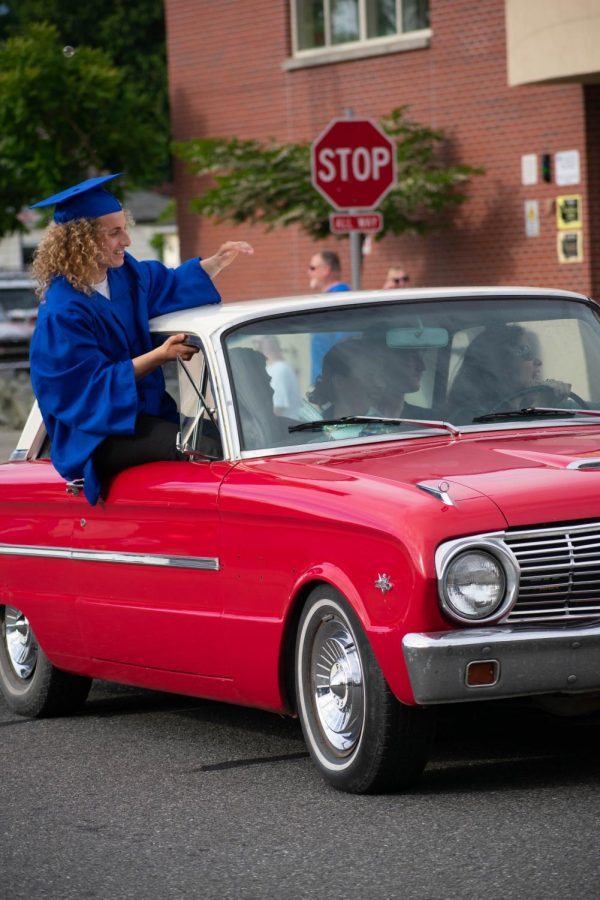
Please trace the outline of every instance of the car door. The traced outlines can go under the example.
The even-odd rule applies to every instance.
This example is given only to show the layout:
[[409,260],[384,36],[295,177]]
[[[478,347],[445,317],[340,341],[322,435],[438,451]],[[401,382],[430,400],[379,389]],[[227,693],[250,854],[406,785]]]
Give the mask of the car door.
[[73,497],[67,493],[66,484],[51,464],[48,449],[41,446],[46,431],[40,427],[31,444],[13,454],[13,461],[2,464],[0,475],[0,602],[17,608],[33,623],[38,641],[56,664],[68,665],[71,660],[86,656],[79,629],[74,624],[75,599],[71,558],[74,524]]
[[[75,526],[74,546],[80,560],[77,569],[78,616],[90,656],[97,659],[138,667],[189,674],[228,677],[227,666],[222,649],[222,603],[220,585],[220,534],[218,508],[219,489],[230,463],[193,454],[185,461],[159,462],[133,467],[118,474],[105,488],[103,500],[94,508],[82,502]],[[196,391],[204,384],[209,406],[214,402],[204,354],[201,350],[185,367],[169,364],[166,373],[168,390],[178,405],[184,425],[196,419],[196,423],[206,415]]]

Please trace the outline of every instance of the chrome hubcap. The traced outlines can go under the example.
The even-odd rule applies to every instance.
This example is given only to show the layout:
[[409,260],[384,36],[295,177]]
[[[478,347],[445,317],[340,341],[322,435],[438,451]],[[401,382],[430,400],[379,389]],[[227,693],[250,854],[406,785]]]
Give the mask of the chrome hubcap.
[[312,655],[312,681],[314,693],[314,704],[318,720],[325,737],[339,755],[347,755],[353,750],[360,738],[364,721],[364,686],[360,657],[353,635],[345,623],[333,618],[322,623],[316,635]]
[[14,671],[19,678],[25,680],[31,677],[35,668],[38,656],[38,645],[28,620],[19,609],[6,605],[4,617],[5,637],[8,657]]

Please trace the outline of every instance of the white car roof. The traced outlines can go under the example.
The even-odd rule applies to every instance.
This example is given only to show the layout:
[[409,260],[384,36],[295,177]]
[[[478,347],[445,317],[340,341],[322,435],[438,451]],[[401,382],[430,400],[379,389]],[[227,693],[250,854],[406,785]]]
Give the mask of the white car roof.
[[500,298],[549,298],[579,300],[587,300],[586,295],[553,289],[518,287],[457,287],[453,288],[410,289],[342,292],[281,297],[239,302],[227,302],[188,309],[154,318],[151,322],[151,331],[190,331],[207,336],[216,334],[226,328],[264,317],[327,308],[339,308],[341,302],[347,305],[360,305],[365,303],[386,304],[400,300],[404,302],[460,298],[488,300]]

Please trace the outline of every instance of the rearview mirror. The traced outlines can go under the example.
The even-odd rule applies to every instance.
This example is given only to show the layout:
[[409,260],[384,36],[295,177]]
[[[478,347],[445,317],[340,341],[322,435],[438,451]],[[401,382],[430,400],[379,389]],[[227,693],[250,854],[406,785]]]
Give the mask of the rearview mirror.
[[401,327],[389,329],[386,333],[386,345],[391,348],[404,349],[429,349],[442,348],[447,346],[449,341],[449,335],[447,330],[443,328],[414,326],[412,327]]

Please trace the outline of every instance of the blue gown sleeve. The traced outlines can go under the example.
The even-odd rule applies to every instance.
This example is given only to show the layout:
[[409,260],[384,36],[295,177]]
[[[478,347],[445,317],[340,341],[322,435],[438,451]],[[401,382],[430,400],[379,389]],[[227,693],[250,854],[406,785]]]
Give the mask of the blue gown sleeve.
[[44,417],[53,416],[67,427],[102,436],[133,433],[138,409],[138,398],[132,360],[112,358],[101,348],[92,319],[82,314],[74,314],[73,308],[45,316],[42,309],[31,344],[31,382]]
[[167,268],[162,263],[155,261],[136,262],[137,274],[141,288],[147,299],[148,313],[150,318],[169,312],[220,302],[221,297],[209,276],[202,268],[198,256],[185,262],[174,269]]

